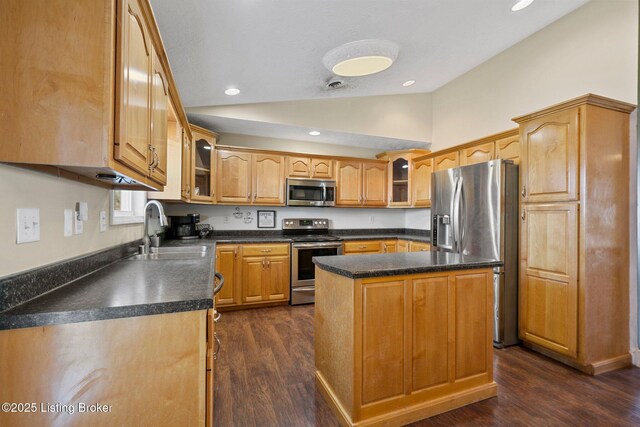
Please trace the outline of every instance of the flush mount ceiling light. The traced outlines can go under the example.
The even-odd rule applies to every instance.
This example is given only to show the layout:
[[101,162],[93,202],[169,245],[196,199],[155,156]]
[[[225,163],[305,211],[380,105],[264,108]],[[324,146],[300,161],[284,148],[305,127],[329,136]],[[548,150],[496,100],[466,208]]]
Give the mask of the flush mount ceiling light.
[[415,80],[407,80],[409,81],[405,81],[402,85],[402,86],[407,87],[408,87],[414,84],[415,82]]
[[313,136],[317,136],[321,134],[320,133],[319,131],[311,131],[310,130],[309,135]]
[[373,74],[384,70],[390,67],[397,57],[399,48],[395,43],[385,40],[380,40],[370,39],[350,42],[333,49],[325,54],[323,58],[323,63],[327,69],[340,76],[355,77]]
[[534,0],[519,0],[512,6],[511,10],[515,12],[523,9],[527,7],[532,4]]
[[234,96],[240,93],[240,90],[236,88],[230,88],[225,90],[225,94],[230,96]]

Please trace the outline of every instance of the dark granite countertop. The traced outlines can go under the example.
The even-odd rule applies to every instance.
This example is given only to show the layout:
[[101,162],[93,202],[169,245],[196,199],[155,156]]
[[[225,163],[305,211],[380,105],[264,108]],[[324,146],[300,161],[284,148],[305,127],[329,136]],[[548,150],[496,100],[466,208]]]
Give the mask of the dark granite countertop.
[[503,266],[502,262],[488,259],[443,252],[427,251],[421,252],[361,255],[352,255],[317,257],[312,258],[315,265],[321,269],[353,279],[413,274],[477,268],[489,268]]
[[338,236],[344,241],[355,240],[388,240],[399,239],[417,241],[427,243],[431,242],[430,236],[422,234],[400,233],[393,234],[377,233],[379,234],[373,233],[375,234],[347,234]]
[[197,258],[178,255],[175,259],[135,260],[130,257],[111,264],[94,272],[12,308],[0,314],[0,330],[109,319],[208,309],[213,307],[214,266],[215,250],[213,246],[204,257]]

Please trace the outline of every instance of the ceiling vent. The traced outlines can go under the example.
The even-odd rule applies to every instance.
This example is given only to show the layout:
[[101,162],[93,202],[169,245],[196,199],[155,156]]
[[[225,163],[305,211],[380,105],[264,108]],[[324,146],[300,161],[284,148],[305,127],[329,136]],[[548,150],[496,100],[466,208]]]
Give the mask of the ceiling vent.
[[345,86],[345,82],[342,80],[334,78],[331,78],[326,84],[326,88],[329,90],[333,90],[341,88]]

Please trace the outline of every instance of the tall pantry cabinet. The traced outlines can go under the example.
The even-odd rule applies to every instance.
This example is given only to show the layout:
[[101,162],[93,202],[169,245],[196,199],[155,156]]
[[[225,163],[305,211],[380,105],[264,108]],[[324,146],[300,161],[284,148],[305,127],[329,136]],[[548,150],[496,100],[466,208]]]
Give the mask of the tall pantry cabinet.
[[521,211],[519,335],[528,346],[592,375],[610,371],[630,364],[629,341],[629,259],[629,114],[636,106],[589,94],[513,120],[520,124],[521,156]]

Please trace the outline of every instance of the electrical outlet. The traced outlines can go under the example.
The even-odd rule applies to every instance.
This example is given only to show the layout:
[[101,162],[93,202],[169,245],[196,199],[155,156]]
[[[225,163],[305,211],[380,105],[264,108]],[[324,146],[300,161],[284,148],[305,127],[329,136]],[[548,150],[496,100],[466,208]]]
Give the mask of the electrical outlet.
[[40,225],[39,208],[17,208],[17,244],[39,241],[40,239]]
[[107,218],[106,211],[100,211],[100,232],[105,232],[107,229]]
[[73,235],[74,213],[75,213],[73,210],[69,209],[65,209],[64,212],[64,237],[68,237]]
[[371,215],[369,217],[369,223],[372,224],[374,223],[374,217],[375,216]]
[[228,215],[224,215],[223,219],[223,223],[229,223],[229,219],[230,219]]

